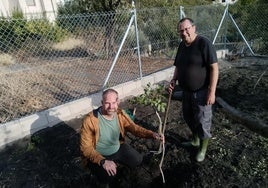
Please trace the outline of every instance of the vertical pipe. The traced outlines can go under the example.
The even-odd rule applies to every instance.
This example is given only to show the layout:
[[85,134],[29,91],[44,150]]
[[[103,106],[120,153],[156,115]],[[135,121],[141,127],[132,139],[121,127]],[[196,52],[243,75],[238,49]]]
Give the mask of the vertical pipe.
[[44,6],[44,1],[43,0],[39,0],[41,6],[41,10],[43,18],[47,18],[46,13],[45,4]]
[[56,18],[56,15],[57,13],[55,9],[54,2],[57,8],[57,6],[58,6],[56,2],[54,1],[56,0],[51,0],[52,10],[54,15],[53,22]]
[[140,77],[141,79],[143,75],[142,75],[141,60],[140,50],[139,41],[139,36],[137,22],[137,18],[136,9],[133,10],[134,12],[135,23],[134,21],[135,25],[135,29],[136,41],[137,48],[136,46],[137,49],[138,57],[139,69],[140,73]]
[[184,8],[183,6],[180,6],[180,19],[184,18],[185,17]]

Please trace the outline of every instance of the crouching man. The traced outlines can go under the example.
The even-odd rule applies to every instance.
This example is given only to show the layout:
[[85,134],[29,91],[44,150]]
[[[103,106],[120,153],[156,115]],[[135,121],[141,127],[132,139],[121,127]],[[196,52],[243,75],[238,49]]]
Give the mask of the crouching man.
[[80,135],[80,149],[81,151],[83,164],[91,170],[103,184],[108,184],[116,177],[117,171],[117,164],[122,164],[127,166],[133,168],[141,164],[143,157],[141,154],[128,144],[125,141],[126,132],[129,132],[135,136],[142,138],[155,139],[164,142],[164,136],[150,130],[148,130],[134,123],[124,110],[118,108],[119,102],[118,92],[113,89],[106,89],[102,95],[102,105],[85,116],[82,125]]

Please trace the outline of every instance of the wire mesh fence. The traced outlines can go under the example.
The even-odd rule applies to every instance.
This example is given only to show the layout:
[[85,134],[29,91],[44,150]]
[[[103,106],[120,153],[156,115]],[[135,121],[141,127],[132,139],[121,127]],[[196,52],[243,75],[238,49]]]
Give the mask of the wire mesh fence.
[[[40,111],[78,99],[101,90],[105,87],[109,87],[132,80],[139,79],[144,76],[172,66],[179,40],[177,33],[177,23],[180,18],[180,7],[168,8],[157,8],[137,10],[136,15],[138,34],[135,28],[135,22],[130,23],[134,13],[132,10],[102,13],[71,15],[66,14],[57,16],[56,20],[52,22],[44,18],[27,19],[21,18],[0,18],[0,124]],[[255,53],[267,55],[267,29],[267,22],[260,21],[267,17],[267,5],[260,14],[254,14],[255,18],[238,16],[235,12],[234,17],[242,32],[249,41]],[[187,17],[191,17],[195,20],[198,32],[213,40],[225,7],[215,6],[199,6],[197,7],[184,7],[183,11]],[[228,48],[232,50],[239,45],[243,48],[244,42],[236,31],[229,28],[230,24],[227,18],[215,43],[217,49]],[[256,27],[252,24],[263,25],[262,29],[258,27],[258,32],[253,32]],[[236,12],[243,10],[250,13],[250,9],[243,7]],[[124,41],[128,25],[131,26]],[[105,80],[109,81],[104,86]],[[118,53],[118,58],[115,58]]]
[[[190,17],[196,22],[198,33],[206,36],[212,41],[213,41],[217,30],[219,29],[219,33],[217,37],[214,44],[217,49],[228,49],[232,53],[244,55],[252,55],[249,46],[255,55],[267,55],[268,51],[267,38],[268,40],[268,33],[267,35],[268,25],[266,19],[268,14],[267,7],[268,9],[268,4],[260,4],[252,6],[253,5],[243,6],[207,6],[185,7],[183,9],[187,17]],[[223,19],[222,25],[220,26],[221,19]],[[226,14],[223,13],[227,10]]]

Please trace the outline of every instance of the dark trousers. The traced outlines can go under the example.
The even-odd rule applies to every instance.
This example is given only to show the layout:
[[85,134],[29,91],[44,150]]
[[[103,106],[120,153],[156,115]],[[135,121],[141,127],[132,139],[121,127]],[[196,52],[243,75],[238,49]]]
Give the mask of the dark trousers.
[[[115,153],[111,155],[107,156],[103,156],[108,160],[112,160],[116,163],[120,165],[121,164],[126,166],[130,168],[134,168],[142,163],[143,157],[143,156],[128,144],[127,143],[123,143],[122,145],[121,143],[119,150]],[[105,169],[97,164],[89,162],[88,167],[91,169],[92,173],[96,175],[100,182],[105,183],[109,183],[116,177],[112,176],[109,176]]]
[[205,139],[206,138],[211,138],[211,132],[210,132],[212,121],[212,105],[206,105],[208,90],[209,89],[205,89],[195,92],[193,92],[183,91],[182,108],[183,106],[183,115],[184,119],[191,130],[193,134],[197,134],[201,140]]

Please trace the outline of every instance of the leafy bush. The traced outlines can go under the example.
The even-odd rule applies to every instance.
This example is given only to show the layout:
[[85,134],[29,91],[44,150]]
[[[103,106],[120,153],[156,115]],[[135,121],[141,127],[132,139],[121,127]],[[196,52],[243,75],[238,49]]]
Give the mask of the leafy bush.
[[47,20],[41,19],[43,20],[31,20],[27,22],[25,28],[31,37],[32,38],[38,39],[43,38],[50,40],[48,41],[58,42],[62,41],[66,36],[67,35],[67,31],[56,25],[54,25]]
[[5,17],[0,18],[0,51],[7,52],[11,50],[16,50],[22,47],[23,43],[29,38],[36,40],[43,39],[54,42],[59,42],[63,40],[67,35],[67,31],[45,19],[38,19],[26,20],[21,12],[16,11],[12,14],[12,18],[3,18]]
[[25,39],[24,34],[25,36],[25,30],[24,25],[25,27],[26,20],[23,19],[23,14],[19,11],[15,10],[12,15],[12,19],[8,19],[3,17],[0,19],[0,49],[1,51],[6,52],[10,49],[14,48],[15,46],[19,48]]

